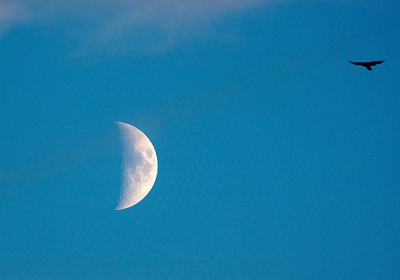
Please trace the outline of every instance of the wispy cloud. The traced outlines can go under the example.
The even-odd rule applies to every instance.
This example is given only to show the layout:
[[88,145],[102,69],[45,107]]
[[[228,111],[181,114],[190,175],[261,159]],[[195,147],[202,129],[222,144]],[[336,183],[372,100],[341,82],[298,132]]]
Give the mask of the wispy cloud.
[[198,32],[199,26],[205,26],[220,16],[230,12],[276,1],[278,0],[96,0],[88,0],[84,1],[72,0],[0,0],[0,33],[20,24],[53,24],[57,22],[68,22],[73,23],[73,28],[80,34],[80,38],[85,38],[82,43],[83,48],[94,48],[98,46],[115,45],[116,40],[119,44],[132,45],[138,45],[142,44],[156,46],[172,44],[181,37]]
[[0,30],[3,29],[9,28],[13,25],[19,22],[25,21],[28,17],[28,16],[25,10],[24,12],[23,6],[19,3],[18,3],[11,1],[0,1]]

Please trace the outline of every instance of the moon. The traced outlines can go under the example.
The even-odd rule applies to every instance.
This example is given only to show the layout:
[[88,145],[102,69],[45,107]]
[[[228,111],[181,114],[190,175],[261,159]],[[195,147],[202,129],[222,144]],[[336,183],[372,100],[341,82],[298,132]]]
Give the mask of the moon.
[[146,135],[138,129],[131,125],[120,122],[116,122],[120,130],[123,147],[123,179],[120,196],[116,210],[120,210],[128,208],[140,202],[151,190],[155,182],[158,170],[158,162],[155,150],[152,144]]

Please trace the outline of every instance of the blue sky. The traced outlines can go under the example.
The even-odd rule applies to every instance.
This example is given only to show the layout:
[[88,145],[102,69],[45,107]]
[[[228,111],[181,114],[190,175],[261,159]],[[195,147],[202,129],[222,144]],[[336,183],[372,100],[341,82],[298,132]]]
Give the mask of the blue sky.
[[[400,275],[400,175],[400,96],[400,36],[400,3],[396,1],[177,1],[85,1],[12,1],[0,0],[0,204],[0,279],[399,279]],[[139,204],[122,211],[115,211],[122,177],[122,153],[115,121],[126,122],[144,131],[157,151],[159,172],[153,189]],[[371,71],[348,63],[349,59],[356,61],[385,59]]]

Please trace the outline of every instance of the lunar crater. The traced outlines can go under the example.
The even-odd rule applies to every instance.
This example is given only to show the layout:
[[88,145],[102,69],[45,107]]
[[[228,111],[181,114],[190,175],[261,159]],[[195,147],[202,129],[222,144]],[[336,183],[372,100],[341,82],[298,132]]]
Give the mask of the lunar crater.
[[153,154],[151,150],[149,148],[148,150],[147,148],[146,153],[149,159],[150,158],[151,158]]

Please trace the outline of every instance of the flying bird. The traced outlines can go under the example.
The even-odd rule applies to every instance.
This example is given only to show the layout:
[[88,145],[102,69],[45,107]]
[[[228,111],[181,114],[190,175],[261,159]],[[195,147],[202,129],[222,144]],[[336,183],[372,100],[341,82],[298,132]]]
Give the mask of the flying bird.
[[349,61],[350,63],[358,66],[362,66],[366,67],[369,71],[373,71],[372,70],[371,66],[376,66],[374,65],[380,64],[384,62],[384,60],[377,61],[365,62],[352,62],[350,59]]

